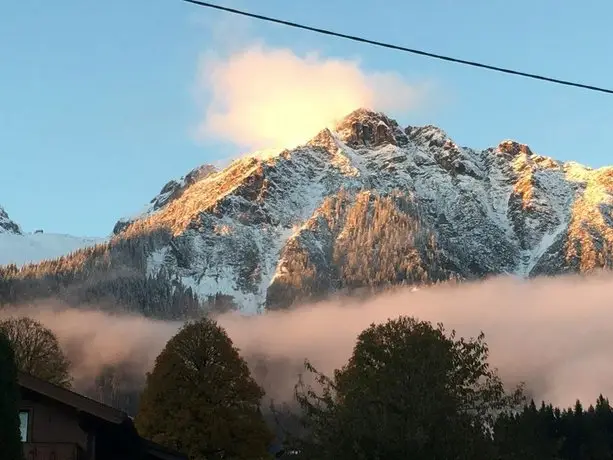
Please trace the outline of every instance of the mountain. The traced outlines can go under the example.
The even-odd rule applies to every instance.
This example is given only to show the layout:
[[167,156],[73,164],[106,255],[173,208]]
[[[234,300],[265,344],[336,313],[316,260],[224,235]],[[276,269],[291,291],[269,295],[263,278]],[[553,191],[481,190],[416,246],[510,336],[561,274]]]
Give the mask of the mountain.
[[0,233],[0,265],[15,264],[20,266],[25,264],[36,263],[66,255],[79,249],[93,245],[103,240],[100,238],[90,238],[59,234],[34,233],[30,234]]
[[220,172],[211,166],[201,166],[180,180],[168,182],[141,215],[117,222],[112,241],[64,259],[10,275],[10,280],[35,279],[60,272],[81,283],[92,276],[128,270],[144,280],[160,279],[169,291],[181,289],[183,293],[226,309],[236,306],[248,312],[287,307],[293,303],[319,299],[335,292],[373,291],[400,284],[417,285],[478,278],[498,274],[512,274],[523,277],[583,272],[613,265],[613,167],[594,169],[571,162],[565,163],[533,153],[528,146],[507,140],[495,147],[480,151],[456,145],[441,129],[433,126],[403,128],[384,114],[361,108],[348,116],[332,130],[324,129],[306,144],[295,149],[257,152],[238,159]]
[[87,238],[58,234],[46,234],[41,231],[30,234],[22,232],[18,224],[11,220],[5,210],[0,206],[0,265],[16,264],[21,265],[40,262],[44,260],[56,258],[70,253],[78,249],[96,244],[103,240],[99,238]]
[[0,234],[21,234],[21,229],[16,223],[11,220],[5,210],[0,206]]

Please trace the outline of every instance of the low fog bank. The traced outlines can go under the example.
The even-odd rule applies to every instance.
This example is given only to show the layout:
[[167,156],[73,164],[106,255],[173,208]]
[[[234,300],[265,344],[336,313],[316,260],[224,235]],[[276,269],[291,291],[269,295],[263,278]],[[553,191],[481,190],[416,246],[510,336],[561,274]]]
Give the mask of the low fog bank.
[[[290,397],[306,357],[320,370],[329,373],[347,361],[359,332],[370,325],[401,315],[411,315],[434,323],[442,322],[447,330],[455,329],[460,336],[476,336],[482,330],[490,347],[490,363],[498,369],[505,383],[511,385],[525,380],[529,392],[537,401],[546,400],[556,405],[569,406],[578,398],[586,402],[593,402],[600,392],[613,397],[613,279],[611,275],[600,274],[589,277],[572,276],[525,281],[509,278],[497,278],[475,283],[431,288],[417,291],[399,290],[360,302],[325,302],[291,310],[250,317],[228,314],[216,317],[249,362],[257,378],[272,398],[280,400]],[[84,311],[46,304],[2,311],[2,315],[27,315],[40,321],[54,331],[74,364],[73,373],[77,380],[92,378],[105,366],[128,363],[131,371],[142,374],[151,368],[157,355],[182,324],[150,320],[138,316],[112,315],[99,311]]]
[[137,382],[148,371],[152,369],[156,358],[167,342],[179,329],[183,323],[175,322],[159,321],[124,313],[112,314],[102,310],[84,310],[68,307],[60,303],[47,302],[1,310],[0,318],[27,316],[40,322],[53,331],[58,338],[62,348],[72,363],[71,371],[77,388],[81,385],[87,385],[107,367],[118,366],[135,376]]
[[[227,315],[219,319],[237,345],[248,355],[264,355],[277,362],[292,361],[300,370],[300,361],[306,357],[319,369],[327,373],[344,364],[351,353],[357,334],[372,323],[378,323],[402,315],[411,315],[434,323],[442,322],[447,330],[455,329],[459,336],[475,336],[484,331],[490,350],[490,363],[498,369],[505,383],[512,385],[524,381],[530,394],[538,401],[545,400],[563,406],[572,405],[577,398],[592,402],[600,393],[613,396],[613,300],[613,279],[611,275],[600,274],[589,277],[573,276],[525,281],[511,278],[498,278],[476,283],[437,287],[412,292],[408,289],[381,295],[358,304],[323,303],[287,312],[276,312],[255,318],[249,318]],[[268,375],[267,380],[277,382],[271,394],[290,395],[296,377],[294,372],[289,381]]]

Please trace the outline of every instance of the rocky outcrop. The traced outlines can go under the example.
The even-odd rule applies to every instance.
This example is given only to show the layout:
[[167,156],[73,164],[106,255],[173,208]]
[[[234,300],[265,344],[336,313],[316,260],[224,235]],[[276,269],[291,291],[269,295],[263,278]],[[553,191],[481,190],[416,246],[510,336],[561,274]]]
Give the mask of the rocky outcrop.
[[0,233],[4,233],[21,234],[21,229],[16,223],[11,220],[5,210],[0,206]]
[[336,126],[335,130],[338,134],[339,138],[347,145],[353,148],[371,147],[375,147],[389,144],[399,146],[406,145],[408,141],[406,136],[396,121],[389,118],[384,114],[365,109],[358,109],[352,113]]
[[[151,200],[145,213],[155,212],[171,202],[179,198],[185,190],[197,182],[213,174],[217,171],[215,167],[211,165],[202,165],[192,170],[185,176],[178,180],[172,180],[165,184],[158,195]],[[119,234],[125,230],[135,218],[118,220],[113,229],[113,235]]]

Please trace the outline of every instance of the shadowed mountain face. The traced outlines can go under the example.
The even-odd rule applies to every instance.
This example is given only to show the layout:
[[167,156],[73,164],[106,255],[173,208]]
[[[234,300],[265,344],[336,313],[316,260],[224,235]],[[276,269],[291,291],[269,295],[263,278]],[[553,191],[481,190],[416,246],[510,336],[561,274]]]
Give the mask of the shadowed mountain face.
[[22,234],[20,228],[16,223],[11,220],[5,210],[0,206],[0,233]]
[[442,130],[432,126],[403,128],[383,114],[361,109],[347,116],[333,131],[325,129],[304,146],[291,150],[257,152],[237,160],[220,172],[209,166],[199,167],[180,180],[168,183],[142,216],[117,222],[112,240],[95,251],[81,251],[60,264],[33,267],[12,273],[11,280],[34,279],[49,271],[70,269],[76,280],[96,273],[102,277],[117,269],[128,269],[147,280],[157,277],[202,299],[251,312],[285,307],[341,291],[377,290],[400,284],[419,285],[508,273],[520,276],[554,275],[570,272],[587,272],[613,264],[613,168],[592,169],[573,163],[562,163],[534,153],[526,146],[507,140],[494,148],[478,151],[456,145]]

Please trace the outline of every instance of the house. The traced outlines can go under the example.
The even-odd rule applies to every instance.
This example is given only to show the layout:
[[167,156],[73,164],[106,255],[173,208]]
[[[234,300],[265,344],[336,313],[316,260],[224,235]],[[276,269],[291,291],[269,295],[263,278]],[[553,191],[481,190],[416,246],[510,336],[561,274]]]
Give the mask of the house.
[[19,373],[18,380],[21,395],[20,406],[20,424],[25,460],[187,460],[187,456],[170,450],[142,438],[138,434],[131,418],[125,413],[69,390],[52,384],[24,373]]

